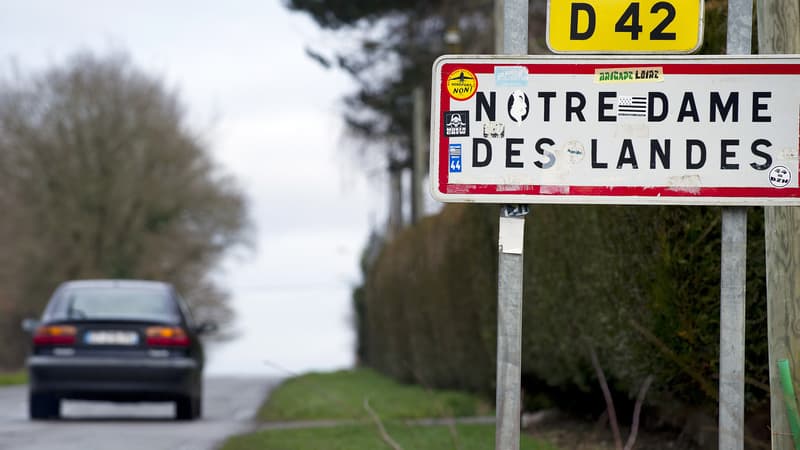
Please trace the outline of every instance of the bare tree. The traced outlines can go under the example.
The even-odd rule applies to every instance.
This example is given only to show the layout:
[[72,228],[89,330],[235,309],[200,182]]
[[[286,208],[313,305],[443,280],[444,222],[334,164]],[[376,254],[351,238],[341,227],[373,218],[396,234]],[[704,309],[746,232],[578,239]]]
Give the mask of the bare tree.
[[224,292],[209,279],[209,272],[230,247],[246,243],[249,229],[245,199],[230,176],[223,174],[214,164],[201,140],[188,128],[179,98],[159,81],[134,67],[125,55],[116,54],[100,57],[83,52],[70,59],[64,66],[54,67],[32,77],[7,80],[0,85],[0,211],[7,212],[0,228],[0,305],[8,305],[16,314],[6,315],[9,320],[39,312],[50,290],[63,279],[100,277],[160,279],[173,282],[195,303],[203,306],[201,314],[225,319],[228,314]]

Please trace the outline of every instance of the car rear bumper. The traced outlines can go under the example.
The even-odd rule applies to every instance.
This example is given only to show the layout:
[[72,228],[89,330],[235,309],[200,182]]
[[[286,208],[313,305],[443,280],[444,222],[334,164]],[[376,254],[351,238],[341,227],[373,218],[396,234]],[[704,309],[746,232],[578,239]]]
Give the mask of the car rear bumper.
[[201,368],[195,360],[188,358],[153,359],[149,358],[122,358],[31,356],[28,361],[30,392],[52,394],[61,398],[95,400],[124,401],[167,401],[186,396],[200,397]]

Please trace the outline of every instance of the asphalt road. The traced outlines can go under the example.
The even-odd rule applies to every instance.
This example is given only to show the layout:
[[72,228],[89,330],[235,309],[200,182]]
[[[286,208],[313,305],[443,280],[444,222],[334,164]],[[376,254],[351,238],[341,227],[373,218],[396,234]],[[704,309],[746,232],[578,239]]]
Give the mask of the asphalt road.
[[58,421],[30,421],[27,416],[27,390],[25,386],[0,388],[0,450],[23,450],[210,450],[216,448],[227,436],[248,430],[254,426],[253,418],[262,401],[279,380],[273,379],[235,378],[222,378],[212,377],[205,380],[202,419],[192,422],[179,422],[172,420],[175,408],[171,403],[119,404],[92,402],[65,401],[62,407],[63,419]]

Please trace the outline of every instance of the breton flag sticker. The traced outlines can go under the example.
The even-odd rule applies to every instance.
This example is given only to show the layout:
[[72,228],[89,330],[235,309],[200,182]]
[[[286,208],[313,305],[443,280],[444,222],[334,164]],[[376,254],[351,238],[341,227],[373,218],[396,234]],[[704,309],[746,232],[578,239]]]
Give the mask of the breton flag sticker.
[[617,108],[617,116],[622,117],[645,117],[647,112],[647,98],[644,96],[627,96],[621,95],[618,97]]

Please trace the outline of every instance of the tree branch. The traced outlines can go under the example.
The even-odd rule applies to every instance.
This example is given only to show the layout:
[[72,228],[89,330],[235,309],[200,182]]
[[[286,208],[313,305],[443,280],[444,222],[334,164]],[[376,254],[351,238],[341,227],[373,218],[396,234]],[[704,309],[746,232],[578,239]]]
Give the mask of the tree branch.
[[589,346],[589,350],[592,363],[595,369],[607,407],[609,419],[615,443],[615,448],[618,450],[623,450],[622,441],[621,437],[616,413],[613,400],[602,368],[599,363],[597,355],[593,347]]
[[632,450],[636,440],[638,432],[640,415],[645,396],[653,380],[654,376],[649,375],[643,383],[638,393],[634,409],[631,430],[627,441],[624,450]]
[[364,402],[363,404],[364,408],[370,416],[375,423],[378,428],[381,438],[384,442],[395,450],[404,450],[401,446],[389,436],[380,418],[374,410],[370,407],[369,403],[368,398],[364,398]]

